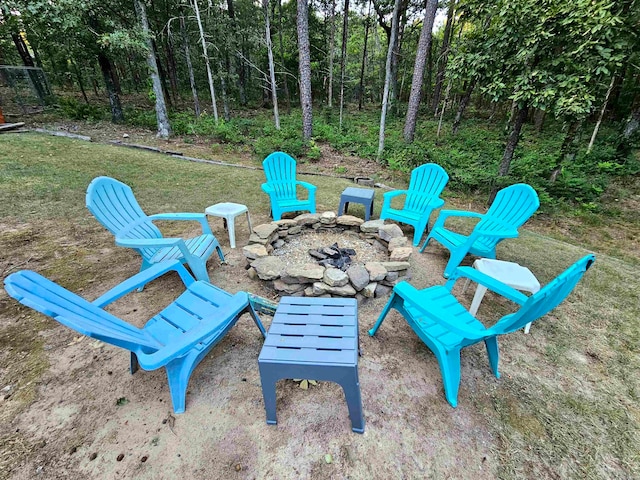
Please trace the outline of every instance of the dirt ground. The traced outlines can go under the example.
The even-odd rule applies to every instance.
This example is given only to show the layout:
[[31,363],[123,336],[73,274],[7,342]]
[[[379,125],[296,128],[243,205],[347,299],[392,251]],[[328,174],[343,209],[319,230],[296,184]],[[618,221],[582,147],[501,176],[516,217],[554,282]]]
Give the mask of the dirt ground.
[[[41,376],[34,378],[32,402],[22,409],[23,397],[8,384],[0,398],[5,442],[11,443],[12,458],[0,458],[3,474],[13,479],[54,478],[441,478],[495,478],[498,463],[493,453],[497,441],[485,422],[477,403],[500,382],[491,375],[483,348],[473,346],[462,358],[463,378],[458,409],[452,409],[445,400],[436,360],[396,312],[391,314],[373,339],[366,334],[384,305],[384,299],[371,300],[359,308],[362,355],[359,366],[366,429],[363,435],[352,433],[345,400],[339,385],[324,381],[304,391],[292,380],[279,382],[277,390],[278,426],[266,426],[257,361],[263,338],[246,314],[195,370],[190,381],[185,414],[173,415],[165,371],[128,373],[128,352],[82,336],[18,304],[0,291],[0,322],[5,329],[17,324],[9,349],[20,351],[22,342],[43,342],[45,358],[41,359]],[[139,260],[132,252],[114,247],[110,236],[97,227],[88,232],[80,228],[60,241],[69,249],[96,251],[71,267],[95,275],[79,293],[90,300],[137,271]],[[139,326],[180,293],[181,284],[176,274],[170,274],[151,283],[143,292],[132,294],[117,302],[110,311]],[[231,249],[222,226],[214,225],[214,233],[220,238],[228,264],[208,262],[212,282],[232,292],[245,290],[270,298],[275,292],[247,276],[241,248]],[[419,287],[440,283],[446,254],[435,246],[432,254],[412,256],[412,283]],[[14,257],[5,269],[29,268],[44,272],[55,258],[46,256],[40,258]],[[247,225],[237,224],[238,247],[248,239]],[[47,225],[48,237],[68,225]],[[4,231],[13,229],[19,239],[21,226],[2,225]],[[272,317],[262,314],[266,328]],[[511,361],[505,352],[503,366]],[[2,377],[12,378],[5,370]]]

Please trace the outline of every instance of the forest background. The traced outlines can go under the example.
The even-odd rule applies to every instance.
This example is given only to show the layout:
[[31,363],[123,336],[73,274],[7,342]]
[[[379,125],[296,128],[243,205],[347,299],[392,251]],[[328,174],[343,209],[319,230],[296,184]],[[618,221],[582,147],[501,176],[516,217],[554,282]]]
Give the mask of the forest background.
[[[305,162],[321,157],[320,144],[327,144],[345,155],[375,159],[389,168],[406,171],[429,161],[442,165],[451,176],[450,189],[492,196],[499,187],[518,182],[530,183],[539,193],[544,210],[565,209],[601,213],[608,189],[616,185],[616,196],[635,191],[640,164],[637,150],[640,122],[640,11],[638,0],[544,0],[518,0],[487,2],[476,0],[357,0],[281,1],[213,0],[54,0],[9,0],[0,5],[0,64],[43,68],[49,83],[33,69],[0,69],[0,83],[26,82],[58,116],[75,120],[104,121],[154,128],[160,138],[179,135],[187,142],[205,137],[223,144],[228,151],[248,151],[260,159],[275,150],[284,150]],[[8,105],[17,90],[3,89],[2,102]],[[336,174],[348,171],[347,164],[336,167]],[[617,213],[608,206],[605,214]]]

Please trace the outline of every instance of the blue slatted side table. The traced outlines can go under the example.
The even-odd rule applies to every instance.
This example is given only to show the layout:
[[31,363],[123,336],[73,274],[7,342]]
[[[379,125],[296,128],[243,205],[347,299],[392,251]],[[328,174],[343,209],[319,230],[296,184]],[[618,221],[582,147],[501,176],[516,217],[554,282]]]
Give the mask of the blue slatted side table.
[[276,381],[297,378],[336,382],[343,388],[350,416],[353,432],[364,433],[364,422],[357,365],[359,352],[357,306],[356,299],[336,298],[282,297],[275,314],[258,360],[267,420],[267,424],[276,424]]

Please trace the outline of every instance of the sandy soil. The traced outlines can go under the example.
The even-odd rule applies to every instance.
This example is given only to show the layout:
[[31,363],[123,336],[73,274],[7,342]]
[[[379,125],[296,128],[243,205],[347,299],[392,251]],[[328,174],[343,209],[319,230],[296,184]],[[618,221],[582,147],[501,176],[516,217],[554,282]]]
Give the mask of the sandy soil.
[[[374,339],[366,335],[384,304],[384,299],[371,300],[359,308],[362,355],[359,366],[366,429],[363,435],[352,433],[343,394],[339,386],[325,381],[304,391],[293,380],[279,382],[277,392],[278,426],[267,426],[265,420],[257,361],[262,339],[250,318],[245,315],[194,372],[190,380],[186,414],[173,415],[165,371],[128,373],[128,352],[82,336],[19,305],[2,292],[0,296],[0,321],[5,329],[13,322],[43,322],[29,342],[42,342],[46,358],[43,374],[35,380],[33,400],[20,407],[21,395],[6,389],[0,399],[4,415],[3,439],[11,444],[12,457],[0,459],[6,478],[305,478],[469,478],[495,478],[499,460],[493,454],[497,440],[483,419],[484,396],[500,382],[490,374],[485,352],[480,346],[468,348],[462,359],[462,382],[459,407],[453,410],[445,400],[437,361],[397,313],[391,313]],[[89,270],[102,271],[108,280],[90,282],[79,293],[91,300],[138,269],[139,260],[131,251],[115,248],[108,234],[95,230],[91,250],[100,254],[83,259]],[[131,294],[115,304],[110,311],[139,326],[182,291],[178,275],[167,275],[149,285],[143,292]],[[262,283],[248,278],[240,248],[230,250],[225,232],[217,224],[213,229],[223,245],[228,264],[208,263],[212,282],[232,292],[246,290],[269,298],[275,294]],[[436,246],[427,254],[412,256],[412,284],[421,287],[443,282],[441,275],[447,255]],[[87,232],[77,231],[79,237],[61,240],[70,248],[83,242]],[[237,234],[239,248],[248,240],[247,228],[239,223]],[[49,259],[30,259],[27,267],[42,271]],[[21,349],[17,337],[9,342],[13,349]],[[503,367],[509,365],[509,355],[505,352]],[[262,314],[266,327],[272,318]],[[15,266],[26,259],[13,259]]]

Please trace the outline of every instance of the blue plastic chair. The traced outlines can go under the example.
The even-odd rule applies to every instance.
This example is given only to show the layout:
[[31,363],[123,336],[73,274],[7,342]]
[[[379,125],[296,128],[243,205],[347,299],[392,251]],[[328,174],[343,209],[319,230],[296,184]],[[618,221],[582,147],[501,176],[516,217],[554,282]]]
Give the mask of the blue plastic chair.
[[[488,211],[484,214],[474,212],[447,210],[442,210],[420,250],[421,254],[431,239],[435,239],[450,251],[450,258],[444,270],[443,277],[448,278],[468,253],[482,257],[496,259],[496,247],[499,242],[507,238],[515,238],[519,235],[517,229],[528,220],[539,207],[538,195],[532,187],[526,184],[515,184],[499,191]],[[445,221],[450,217],[474,217],[480,219],[470,234],[466,236],[445,228]]]
[[[429,218],[433,210],[444,206],[444,200],[439,197],[449,180],[449,176],[443,168],[436,164],[426,164],[416,168],[412,172],[408,189],[388,192],[383,194],[383,205],[379,219],[389,219],[414,226],[413,246],[418,246],[423,234],[428,227]],[[391,207],[392,199],[401,195],[405,195],[404,205],[402,209],[395,209]]]
[[[267,182],[261,185],[262,190],[269,195],[272,217],[274,221],[280,220],[283,213],[294,211],[310,211],[310,213],[316,213],[316,205],[315,200],[316,186],[306,182],[296,180],[296,162],[292,157],[285,153],[281,152],[274,152],[267,157],[263,162],[263,167]],[[308,196],[306,200],[300,200],[297,196],[298,186],[302,187],[308,191]]]
[[[194,280],[178,260],[155,265],[121,283],[91,303],[35,272],[24,270],[9,275],[4,282],[7,293],[24,305],[51,317],[64,325],[85,335],[131,351],[130,368],[132,375],[140,366],[145,370],[154,370],[165,366],[175,414],[184,412],[187,385],[192,371],[206,355],[224,336],[244,313],[250,313],[264,338],[266,331],[249,302],[247,293],[241,292],[232,295],[206,282]],[[143,328],[136,328],[102,309],[107,305],[171,270],[178,272],[187,290],[168,306],[148,321]]]
[[[152,265],[163,261],[178,260],[182,263],[187,263],[197,280],[210,281],[205,263],[216,249],[221,262],[224,262],[224,256],[218,240],[212,233],[204,213],[169,213],[147,216],[141,208],[129,186],[113,178],[101,176],[94,179],[89,186],[86,195],[86,206],[99,222],[115,236],[115,245],[135,249],[142,257],[141,271]],[[201,225],[203,234],[186,240],[179,238],[164,238],[159,229],[153,224],[154,220],[183,220],[198,221]]]
[[[443,379],[446,400],[456,408],[460,379],[460,352],[462,348],[484,340],[493,374],[499,378],[498,365],[499,358],[497,337],[517,330],[545,315],[562,302],[569,294],[595,259],[594,255],[587,255],[575,263],[538,292],[529,297],[514,289],[470,267],[458,267],[444,286],[434,286],[419,291],[405,281],[395,285],[392,296],[384,308],[374,327],[368,332],[371,336],[375,334],[392,307],[398,310],[421,340],[430,348],[437,358]],[[490,328],[486,328],[467,311],[450,292],[458,278],[468,278],[522,306],[517,312],[505,316]]]

